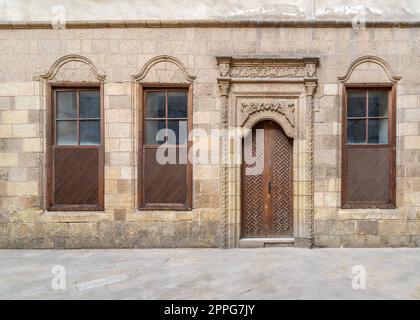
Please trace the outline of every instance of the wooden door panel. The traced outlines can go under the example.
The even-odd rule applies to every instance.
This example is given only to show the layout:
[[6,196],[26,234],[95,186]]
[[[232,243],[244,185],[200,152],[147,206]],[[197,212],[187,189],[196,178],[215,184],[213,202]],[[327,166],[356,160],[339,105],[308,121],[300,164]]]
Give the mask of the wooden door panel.
[[286,136],[280,127],[277,126],[273,128],[272,155],[272,200],[272,213],[273,217],[272,228],[272,236],[292,236],[292,216],[293,212],[292,207],[292,192],[293,188],[292,181],[292,140]]
[[[260,237],[265,235],[264,202],[264,196],[263,192],[264,182],[263,172],[256,175],[246,175],[246,168],[250,168],[255,167],[255,164],[246,164],[244,163],[242,167],[242,202],[243,206],[242,223],[242,235],[245,237]],[[263,129],[263,126],[257,125],[251,133],[252,135],[252,156],[255,157],[256,163],[260,161],[264,161],[264,154],[262,153],[257,154],[256,141],[256,133],[255,129]]]
[[[264,162],[264,171],[259,175],[247,175],[244,170],[251,166],[247,164],[243,164],[242,169],[242,237],[269,237],[292,236],[292,216],[293,212],[292,205],[292,142],[278,125],[270,121],[265,121],[260,123],[253,129],[252,135],[252,148],[253,156],[256,156],[258,160]],[[264,129],[264,152],[260,154],[256,154],[255,133],[255,129]]]

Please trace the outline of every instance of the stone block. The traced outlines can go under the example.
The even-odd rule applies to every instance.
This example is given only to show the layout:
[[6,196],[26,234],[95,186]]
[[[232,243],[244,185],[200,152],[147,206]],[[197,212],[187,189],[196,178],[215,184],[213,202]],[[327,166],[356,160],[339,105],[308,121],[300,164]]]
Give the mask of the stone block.
[[358,220],[356,224],[357,228],[357,233],[363,235],[377,235],[378,233],[378,221],[370,221]]
[[0,138],[11,138],[12,136],[12,127],[13,126],[9,125],[0,124]]
[[117,181],[117,193],[121,194],[125,193],[129,193],[131,189],[131,181],[129,180],[122,180],[122,179]]
[[333,234],[340,235],[353,235],[356,233],[355,222],[354,220],[349,220],[347,221],[336,221],[333,225]]
[[116,138],[109,138],[105,139],[105,149],[109,152],[119,152],[120,150],[120,139]]
[[341,235],[340,238],[340,247],[351,248],[361,248],[366,247],[366,236],[362,235]]
[[417,123],[398,123],[397,128],[398,126],[398,135],[401,136],[417,136],[419,133],[419,124]]
[[34,86],[33,82],[3,82],[5,83],[0,83],[0,96],[31,96],[35,94],[34,90]]
[[113,138],[119,138],[130,137],[131,135],[131,124],[121,123],[110,123],[108,126],[108,135],[106,136]]
[[129,180],[133,178],[133,168],[132,168],[128,166],[121,166],[120,169],[120,178],[122,179]]
[[10,196],[26,196],[37,195],[38,193],[38,186],[37,182],[17,182],[9,181],[7,184],[7,194]]
[[321,207],[319,208],[315,208],[315,214],[314,212],[315,218],[315,220],[324,221],[332,220],[336,220],[337,214],[337,209],[335,208],[325,208]]
[[114,209],[114,220],[117,221],[126,221],[126,211],[123,209]]
[[314,195],[314,207],[317,208],[323,208],[324,204],[324,193],[322,192],[315,192]]
[[11,97],[5,96],[7,97],[0,96],[0,110],[9,110],[14,108],[14,97],[10,96]]
[[321,247],[319,248],[326,247],[335,248],[340,247],[340,240],[339,236],[333,235],[315,235],[314,242],[315,247]]
[[420,236],[420,220],[416,220],[418,221],[407,221],[407,225],[406,234],[415,236],[416,235]]
[[416,95],[402,95],[397,98],[397,102],[398,108],[414,108],[418,107],[418,96]]
[[417,109],[407,109],[403,110],[402,118],[401,120],[405,122],[419,122],[420,120],[420,108],[415,108]]
[[381,247],[381,236],[377,235],[366,235],[366,247],[371,248],[376,248]]
[[130,109],[131,107],[131,96],[127,95],[123,95],[125,96],[109,96],[109,108],[112,109]]
[[332,226],[333,222],[329,221],[316,221],[314,227],[316,236],[317,235],[331,235],[332,233]]
[[66,223],[45,223],[41,225],[43,229],[43,233],[46,237],[53,238],[64,238],[68,237],[68,224]]
[[120,178],[120,171],[119,167],[115,167],[105,166],[105,179],[108,180],[115,180]]
[[12,111],[5,111],[1,112],[1,122],[4,124],[18,124],[27,123],[28,121],[28,112],[26,111],[22,111],[14,110]]
[[25,167],[38,167],[39,165],[40,155],[39,153],[29,152],[21,152],[20,154],[19,152],[19,157],[18,166]]
[[324,92],[323,90],[324,95],[338,95],[338,85],[336,84],[328,84],[328,83],[323,85],[324,87]]
[[420,149],[420,136],[405,136],[404,139],[404,148],[407,149]]
[[132,140],[129,138],[121,138],[120,141],[120,151],[124,152],[128,152],[132,150]]
[[0,153],[0,167],[14,167],[18,165],[18,154],[16,153]]
[[326,192],[324,195],[324,206],[328,208],[338,207],[340,205],[339,200],[339,193],[335,192]]
[[83,223],[68,223],[68,234],[71,239],[75,239],[92,238],[97,236],[98,227],[97,223],[94,223],[87,222]]
[[211,117],[211,113],[209,112],[201,111],[199,112],[195,112],[194,115],[194,123],[197,124],[210,124]]
[[25,152],[40,152],[41,150],[41,140],[38,138],[26,138],[22,139],[22,151]]
[[27,172],[27,168],[19,167],[11,167],[8,174],[8,180],[11,181],[26,181],[28,177]]
[[132,122],[132,114],[131,110],[123,109],[110,109],[106,111],[106,122],[113,123],[127,123],[131,124]]
[[12,126],[12,137],[19,138],[28,138],[37,137],[38,133],[38,125],[36,124],[17,124]]
[[105,180],[105,194],[113,194],[117,193],[117,180]]
[[382,236],[381,237],[381,246],[384,247],[407,247],[409,243],[410,239],[410,237],[405,235],[384,235]]
[[415,235],[413,236],[409,236],[409,247],[420,247],[420,235]]
[[112,166],[129,166],[130,164],[130,153],[125,152],[113,153],[108,153],[107,151],[106,156],[106,163]]
[[379,234],[384,236],[387,235],[406,235],[407,223],[406,221],[398,220],[382,220],[380,221],[379,222],[379,229],[378,227]]
[[16,96],[15,99],[15,108],[19,110],[38,110],[40,106],[39,102],[39,97],[35,96]]

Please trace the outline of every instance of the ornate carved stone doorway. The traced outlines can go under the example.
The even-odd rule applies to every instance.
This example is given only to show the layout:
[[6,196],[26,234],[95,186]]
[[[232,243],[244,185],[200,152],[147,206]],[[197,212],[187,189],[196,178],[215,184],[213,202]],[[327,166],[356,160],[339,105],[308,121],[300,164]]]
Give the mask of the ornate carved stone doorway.
[[313,245],[313,115],[314,101],[313,97],[317,82],[316,69],[319,58],[313,57],[295,57],[291,58],[277,57],[252,56],[228,57],[217,57],[220,75],[218,79],[221,97],[221,128],[235,130],[239,128],[243,130],[253,128],[256,123],[266,120],[279,124],[285,135],[293,140],[293,193],[292,197],[293,205],[293,212],[292,231],[287,235],[285,234],[275,238],[267,238],[249,239],[241,237],[242,186],[241,165],[233,161],[242,155],[242,151],[238,144],[242,144],[242,139],[222,139],[221,192],[222,197],[221,204],[220,247],[263,246],[270,243],[309,247]]
[[273,121],[266,120],[255,125],[243,142],[242,149],[242,159],[249,161],[242,161],[241,180],[241,238],[276,237],[285,237],[289,238],[293,236],[292,224],[293,214],[292,153],[292,140],[286,136],[280,126]]

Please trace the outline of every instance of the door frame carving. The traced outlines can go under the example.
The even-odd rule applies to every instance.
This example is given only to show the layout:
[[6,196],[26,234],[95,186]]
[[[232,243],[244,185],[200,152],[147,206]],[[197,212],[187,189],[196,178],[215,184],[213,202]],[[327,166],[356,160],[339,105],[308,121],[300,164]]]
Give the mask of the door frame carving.
[[[280,56],[216,56],[219,69],[220,110],[221,116],[220,129],[251,129],[254,124],[262,120],[271,120],[277,122],[283,129],[287,136],[293,138],[293,186],[294,190],[293,201],[293,242],[295,246],[304,247],[313,247],[313,217],[314,211],[313,198],[314,194],[313,185],[313,149],[314,95],[318,80],[316,70],[319,61],[319,57],[297,57],[287,58]],[[240,225],[241,217],[240,199],[241,195],[241,167],[233,162],[238,143],[242,143],[241,139],[234,140],[222,139],[221,145],[222,155],[222,161],[220,171],[221,193],[221,217],[219,235],[220,242],[219,246],[225,248],[239,247],[241,229]],[[251,112],[246,112],[245,117],[238,104],[247,106],[252,108]],[[293,106],[293,113],[289,109]]]

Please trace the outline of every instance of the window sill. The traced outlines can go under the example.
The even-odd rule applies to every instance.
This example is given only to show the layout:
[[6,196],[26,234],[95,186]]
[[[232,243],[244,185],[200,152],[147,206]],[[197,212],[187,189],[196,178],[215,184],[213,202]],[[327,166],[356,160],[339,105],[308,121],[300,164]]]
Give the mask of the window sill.
[[100,220],[105,220],[112,219],[112,215],[105,211],[49,211],[45,210],[40,214],[44,219],[53,221],[62,222],[96,222]]
[[401,213],[399,208],[387,208],[383,209],[377,208],[370,208],[366,209],[356,208],[351,209],[349,208],[342,208],[337,211],[337,220],[358,219],[374,219],[372,220],[381,219],[401,219]]
[[104,211],[104,208],[100,206],[96,205],[91,205],[81,206],[78,205],[74,206],[52,206],[45,211],[50,212],[98,212]]
[[150,204],[148,205],[143,205],[137,208],[136,210],[141,211],[191,211],[192,209],[190,206],[186,205],[178,204],[180,205],[174,204],[161,204],[163,205],[157,204]]
[[128,221],[132,221],[155,222],[168,222],[191,221],[197,218],[200,215],[192,210],[150,210],[135,209],[132,214],[131,213],[127,219]]

